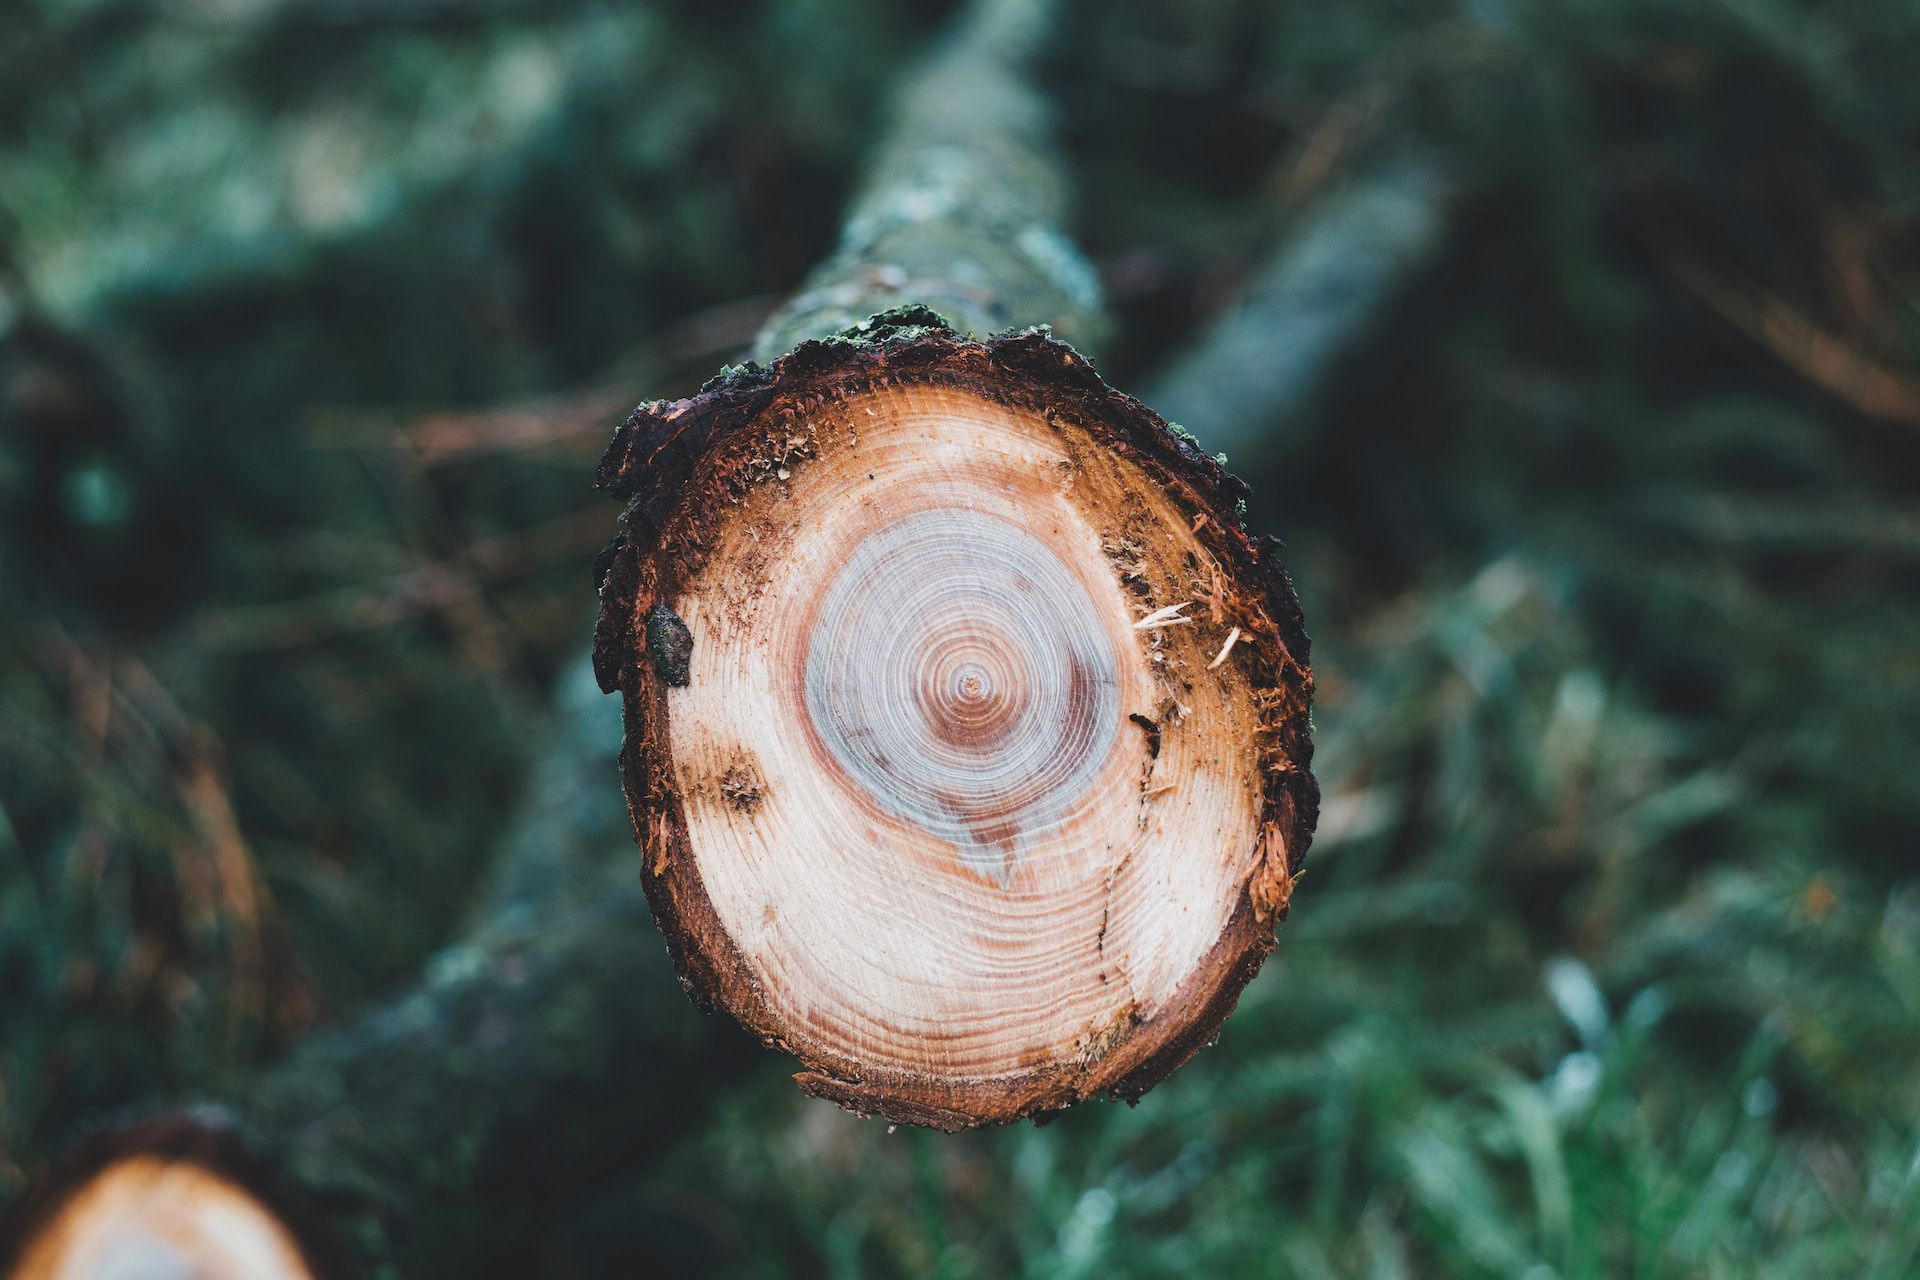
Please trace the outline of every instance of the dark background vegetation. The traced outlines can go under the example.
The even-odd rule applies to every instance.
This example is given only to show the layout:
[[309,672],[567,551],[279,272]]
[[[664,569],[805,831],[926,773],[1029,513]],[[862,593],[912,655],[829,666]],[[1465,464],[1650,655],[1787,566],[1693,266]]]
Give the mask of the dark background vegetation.
[[[1404,179],[1436,230],[1277,420],[1241,409],[1232,464],[1256,485],[1251,520],[1285,535],[1315,638],[1325,818],[1280,948],[1219,1043],[1135,1108],[1091,1104],[1051,1124],[946,1138],[858,1122],[795,1092],[772,1057],[686,1140],[544,1227],[547,1274],[619,1274],[626,1258],[689,1274],[773,1276],[1910,1276],[1920,1269],[1920,13],[1910,0],[1368,0],[1119,0],[1072,5],[1051,74],[1082,192],[1080,227],[1122,321],[1102,371],[1142,392],[1340,197]],[[626,4],[505,0],[18,0],[0,12],[0,1205],[91,1115],[234,1086],[297,1038],[404,984],[456,925],[526,774],[533,731],[591,622],[591,556],[613,528],[589,467],[627,405],[688,389],[733,354],[825,248],[890,84],[951,7],[883,0]],[[1316,252],[1366,256],[1338,219]]]

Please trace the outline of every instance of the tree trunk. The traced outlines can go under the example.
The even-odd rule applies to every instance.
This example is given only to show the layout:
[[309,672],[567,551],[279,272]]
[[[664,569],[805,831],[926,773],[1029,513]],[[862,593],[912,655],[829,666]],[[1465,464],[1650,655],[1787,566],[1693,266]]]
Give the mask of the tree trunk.
[[1074,349],[1034,326],[1094,336],[1102,325],[1095,277],[1059,228],[1065,199],[1044,105],[1028,80],[1046,30],[1044,9],[1018,0],[982,3],[904,96],[836,252],[755,343],[760,363],[725,371],[692,399],[643,405],[615,437],[599,478],[628,502],[625,533],[605,562],[596,664],[602,687],[625,694],[623,771],[648,894],[687,988],[802,1062],[801,1088],[863,1113],[949,1129],[1048,1113],[1093,1095],[1137,1098],[1214,1036],[1271,947],[1313,827],[1307,644],[1294,594],[1271,544],[1250,538],[1239,521],[1245,488],[1145,406],[1108,388]]

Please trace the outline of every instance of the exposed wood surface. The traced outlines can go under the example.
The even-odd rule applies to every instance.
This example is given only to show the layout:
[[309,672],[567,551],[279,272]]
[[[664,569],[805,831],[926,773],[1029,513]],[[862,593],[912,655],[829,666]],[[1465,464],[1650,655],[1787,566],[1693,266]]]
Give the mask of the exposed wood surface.
[[314,1216],[312,1204],[274,1168],[251,1152],[220,1119],[208,1112],[186,1112],[98,1133],[74,1152],[59,1175],[42,1184],[0,1232],[0,1276],[15,1280],[333,1280],[350,1274],[334,1233]]
[[14,1272],[15,1280],[302,1280],[313,1280],[296,1244],[278,1219],[244,1189],[195,1164],[164,1162],[151,1156],[131,1156],[105,1171],[67,1204]]

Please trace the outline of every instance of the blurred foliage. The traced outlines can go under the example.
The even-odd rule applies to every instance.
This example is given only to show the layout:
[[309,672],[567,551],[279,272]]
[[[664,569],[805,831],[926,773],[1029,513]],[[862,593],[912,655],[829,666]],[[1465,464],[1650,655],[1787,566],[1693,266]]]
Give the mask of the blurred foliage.
[[[1278,951],[1221,1041],[1135,1108],[1086,1106],[1050,1124],[947,1139],[858,1122],[799,1097],[772,1066],[693,1142],[556,1229],[552,1274],[906,1275],[1914,1275],[1920,1256],[1920,448],[1920,10],[1902,0],[1362,0],[1337,7],[1238,0],[1084,0],[1067,25],[1053,78],[1084,187],[1084,226],[1124,325],[1103,367],[1130,390],[1244,288],[1314,202],[1409,154],[1450,174],[1445,247],[1342,359],[1325,392],[1233,465],[1257,485],[1252,519],[1287,535],[1316,639],[1325,820]],[[824,246],[883,85],[941,11],[850,0],[740,6],[266,1],[167,9],[43,0],[0,15],[0,277],[13,328],[0,355],[0,1151],[0,1191],[92,1110],[228,1080],[298,1031],[401,979],[452,923],[522,772],[526,728],[592,607],[584,565],[611,519],[584,496],[588,461],[626,400],[677,389],[719,364]]]

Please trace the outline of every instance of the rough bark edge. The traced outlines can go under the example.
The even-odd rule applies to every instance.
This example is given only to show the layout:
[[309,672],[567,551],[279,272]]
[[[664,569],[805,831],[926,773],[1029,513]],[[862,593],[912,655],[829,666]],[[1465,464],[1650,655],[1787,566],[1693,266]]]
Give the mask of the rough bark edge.
[[[701,1008],[723,1007],[768,1046],[792,1053],[809,1069],[796,1079],[807,1092],[892,1121],[951,1130],[1048,1114],[1093,1096],[1136,1100],[1215,1037],[1271,949],[1318,818],[1318,788],[1311,772],[1309,643],[1293,586],[1278,558],[1276,540],[1248,536],[1238,520],[1247,487],[1145,405],[1108,387],[1085,359],[1041,328],[1012,332],[980,342],[965,338],[924,307],[886,312],[836,337],[806,342],[771,365],[729,368],[688,399],[643,403],[619,430],[598,469],[597,484],[627,502],[622,532],[599,563],[602,606],[595,639],[595,672],[603,691],[623,693],[626,731],[620,765],[648,898],[684,987]],[[948,1088],[906,1071],[874,1071],[793,1037],[763,998],[752,972],[717,918],[691,857],[666,727],[667,680],[647,648],[643,615],[670,604],[701,565],[728,504],[718,499],[754,482],[750,452],[762,424],[804,413],[825,398],[901,381],[957,386],[1001,403],[1071,418],[1145,471],[1174,499],[1231,573],[1232,614],[1256,652],[1257,687],[1274,691],[1264,708],[1263,805],[1252,870],[1228,924],[1207,956],[1160,1015],[1117,1030],[1115,1040],[1092,1060]]]
[[66,1153],[0,1221],[0,1277],[11,1276],[30,1246],[74,1198],[114,1164],[140,1155],[197,1166],[246,1190],[286,1231],[315,1280],[344,1280],[355,1275],[345,1245],[318,1206],[277,1163],[260,1155],[243,1135],[243,1127],[237,1117],[219,1107],[202,1106],[93,1130]]

